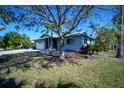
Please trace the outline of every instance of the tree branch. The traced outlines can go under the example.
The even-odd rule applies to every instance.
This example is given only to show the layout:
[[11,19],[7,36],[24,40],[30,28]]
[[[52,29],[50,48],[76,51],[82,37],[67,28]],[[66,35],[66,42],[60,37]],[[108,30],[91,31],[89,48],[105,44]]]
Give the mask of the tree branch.
[[63,38],[61,31],[58,26],[57,22],[50,8],[48,7],[50,6],[46,6],[48,10],[54,21],[56,28],[58,32],[58,36],[59,35],[62,40]]
[[[76,28],[79,24],[83,18],[89,11],[90,10],[95,6],[91,6],[91,7],[87,9],[83,15],[79,18],[79,21],[78,19],[76,23],[76,20],[73,21],[72,27],[68,32],[64,34],[64,36],[68,34]],[[80,11],[82,11],[82,7],[78,14],[76,15],[81,15],[80,14],[81,12]],[[77,19],[77,16],[76,17],[75,19]]]

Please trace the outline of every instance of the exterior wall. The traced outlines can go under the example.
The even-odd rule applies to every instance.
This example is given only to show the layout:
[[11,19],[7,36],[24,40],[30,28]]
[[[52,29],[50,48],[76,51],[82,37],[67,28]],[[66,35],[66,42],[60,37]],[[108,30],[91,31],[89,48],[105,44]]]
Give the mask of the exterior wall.
[[[84,38],[87,39],[87,43],[90,43],[90,38],[86,37],[78,36],[75,36],[71,37],[66,37],[66,39],[73,39],[73,42],[69,44],[65,44],[64,49],[66,51],[79,51],[82,46],[83,44],[84,46]],[[60,40],[59,38],[57,41],[57,50],[60,50],[60,44],[61,46]],[[91,41],[91,45],[93,42],[94,41]]]
[[57,39],[57,50],[60,50],[60,46],[61,42],[60,44],[60,39]]
[[[74,41],[69,44],[65,44],[64,49],[66,51],[79,51],[83,44],[82,37],[80,36],[74,36],[72,37],[66,37],[66,41],[68,39],[74,39],[72,40]],[[59,38],[57,41],[57,48],[59,51],[60,47],[60,43],[61,45]]]

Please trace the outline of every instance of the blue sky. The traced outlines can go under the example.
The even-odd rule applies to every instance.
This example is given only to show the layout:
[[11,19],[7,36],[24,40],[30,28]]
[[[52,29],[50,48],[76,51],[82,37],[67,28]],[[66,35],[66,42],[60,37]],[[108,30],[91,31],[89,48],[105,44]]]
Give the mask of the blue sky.
[[[89,18],[86,22],[83,23],[80,28],[82,28],[82,32],[86,32],[85,31],[89,34],[92,32],[92,28],[91,30],[88,26],[90,22],[97,24],[103,25],[107,25],[105,24],[110,23],[113,16],[113,13],[109,11],[97,10],[98,15],[99,13],[100,18],[93,17]],[[0,31],[0,36],[3,36],[7,33],[13,31],[18,32],[20,34],[26,34],[28,37],[29,35],[29,37],[31,40],[39,38],[42,34],[41,31],[43,28],[42,26],[40,29],[41,30],[37,32],[34,30],[35,31],[30,31],[27,29],[21,29],[18,31],[16,31],[15,27],[15,23],[11,23],[7,25],[6,24],[6,29],[2,31]],[[2,21],[0,18],[0,23],[2,23]],[[110,6],[104,6],[107,7],[112,7]]]
[[[18,31],[15,29],[15,24],[13,23],[8,24],[10,25],[6,25],[6,29],[2,31],[0,31],[0,36],[4,36],[6,33],[11,32],[17,32],[20,34],[26,34],[31,40],[39,38],[43,33],[39,32],[41,31],[35,32],[37,31],[31,31],[27,29],[21,29]],[[42,29],[41,28],[41,30],[42,30]]]

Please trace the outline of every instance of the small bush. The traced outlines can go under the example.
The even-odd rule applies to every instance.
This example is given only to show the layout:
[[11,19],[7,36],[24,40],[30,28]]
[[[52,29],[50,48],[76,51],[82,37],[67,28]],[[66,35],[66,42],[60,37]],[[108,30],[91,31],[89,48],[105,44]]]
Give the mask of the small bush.
[[109,49],[109,45],[104,43],[100,44],[96,42],[95,42],[94,46],[93,44],[94,51],[99,52],[104,51],[108,51]]
[[102,46],[96,43],[93,45],[94,51],[99,52],[103,51],[104,50]]
[[92,45],[86,44],[87,45],[83,45],[81,48],[81,53],[90,55],[94,53],[94,49]]

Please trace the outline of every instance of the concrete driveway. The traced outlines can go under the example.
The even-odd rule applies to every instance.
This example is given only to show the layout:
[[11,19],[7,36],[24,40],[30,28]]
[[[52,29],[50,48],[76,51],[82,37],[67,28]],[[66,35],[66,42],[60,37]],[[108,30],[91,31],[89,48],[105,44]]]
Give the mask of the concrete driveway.
[[18,50],[14,50],[6,51],[2,51],[0,52],[0,56],[5,55],[17,54],[21,53],[32,52],[40,52],[40,50],[27,49],[20,49]]

